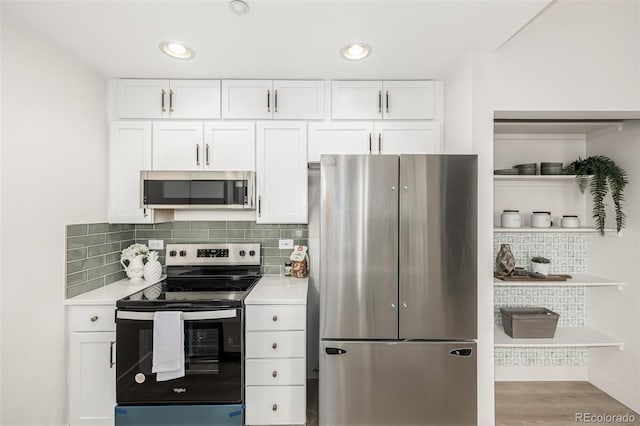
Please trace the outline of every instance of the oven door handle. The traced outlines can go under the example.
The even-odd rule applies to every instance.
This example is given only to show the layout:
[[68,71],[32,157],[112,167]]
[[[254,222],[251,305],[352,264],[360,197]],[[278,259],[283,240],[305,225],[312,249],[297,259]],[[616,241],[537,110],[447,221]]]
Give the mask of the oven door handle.
[[[237,317],[237,313],[235,309],[229,310],[202,311],[190,312],[182,312],[182,318],[185,321],[233,318]],[[116,316],[117,319],[136,320],[141,320],[152,321],[154,317],[154,312],[123,311],[118,310]]]

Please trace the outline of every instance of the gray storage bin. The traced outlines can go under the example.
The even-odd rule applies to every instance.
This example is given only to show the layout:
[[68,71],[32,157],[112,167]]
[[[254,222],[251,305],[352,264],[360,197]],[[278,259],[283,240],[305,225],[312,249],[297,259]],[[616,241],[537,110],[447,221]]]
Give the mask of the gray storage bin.
[[513,338],[550,338],[554,337],[557,324],[560,315],[546,308],[501,308],[500,310],[505,333]]

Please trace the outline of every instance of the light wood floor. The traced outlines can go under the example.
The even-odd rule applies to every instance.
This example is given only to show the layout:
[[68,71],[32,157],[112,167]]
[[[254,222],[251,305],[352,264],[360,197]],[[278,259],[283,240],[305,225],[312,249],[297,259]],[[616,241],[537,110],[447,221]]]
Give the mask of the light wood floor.
[[576,413],[582,413],[618,415],[630,414],[636,417],[634,423],[594,423],[598,424],[640,424],[640,415],[609,396],[588,382],[497,382],[495,387],[496,417],[496,426],[539,425],[564,426],[577,426]]

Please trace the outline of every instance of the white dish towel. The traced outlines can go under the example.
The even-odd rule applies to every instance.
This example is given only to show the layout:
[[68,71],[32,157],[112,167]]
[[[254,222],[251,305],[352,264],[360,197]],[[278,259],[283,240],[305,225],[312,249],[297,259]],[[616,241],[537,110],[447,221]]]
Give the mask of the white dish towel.
[[157,374],[156,381],[167,381],[185,376],[184,328],[184,322],[182,318],[182,312],[174,311],[156,311],[154,314],[153,327],[153,349],[152,372]]

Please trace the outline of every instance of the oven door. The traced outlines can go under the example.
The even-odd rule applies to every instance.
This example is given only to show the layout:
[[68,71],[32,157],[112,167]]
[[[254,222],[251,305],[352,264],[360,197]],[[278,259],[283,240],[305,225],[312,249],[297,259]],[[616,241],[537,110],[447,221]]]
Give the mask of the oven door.
[[183,312],[185,343],[185,377],[158,382],[152,370],[153,346],[153,311],[138,311],[118,310],[116,316],[116,398],[119,405],[160,403],[179,404],[208,403],[221,404],[238,403],[242,401],[243,372],[242,309],[237,307],[218,310]]

